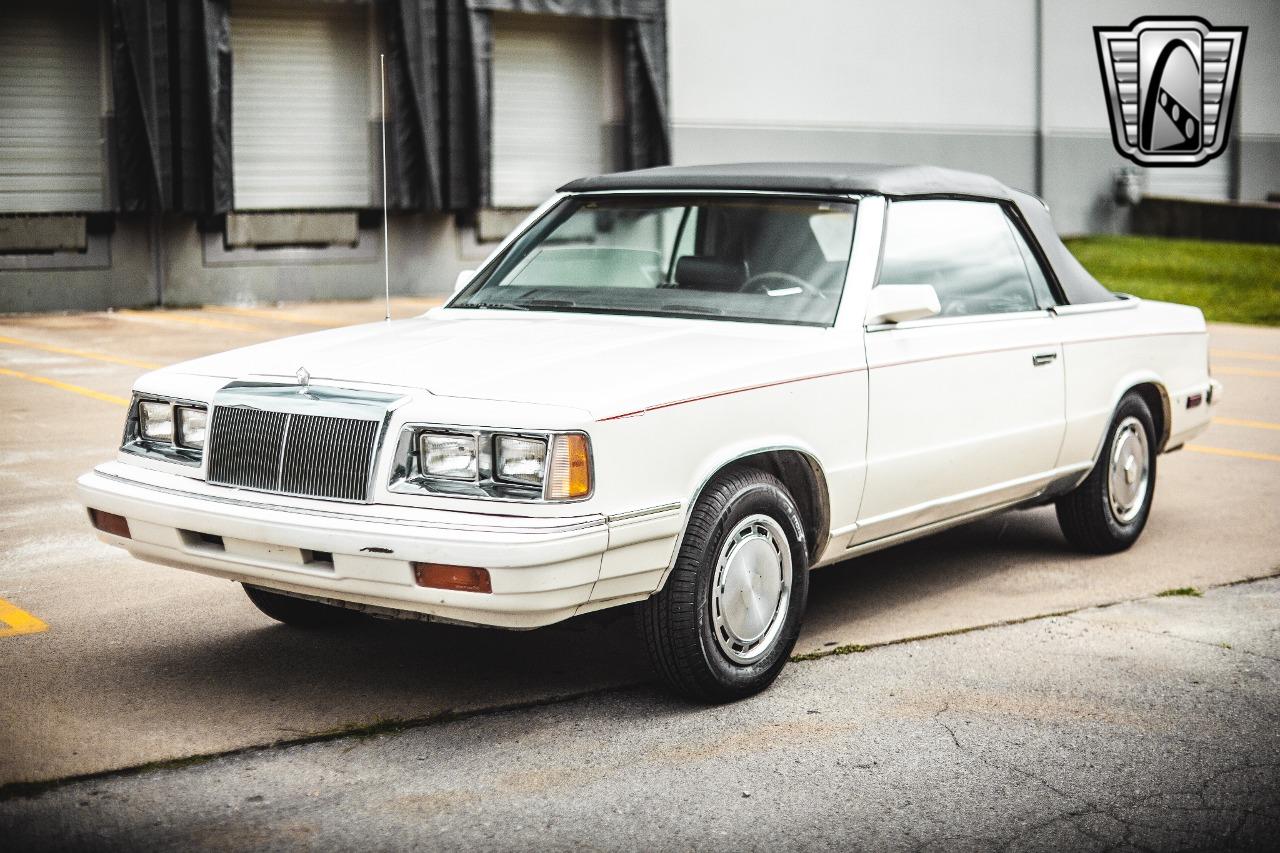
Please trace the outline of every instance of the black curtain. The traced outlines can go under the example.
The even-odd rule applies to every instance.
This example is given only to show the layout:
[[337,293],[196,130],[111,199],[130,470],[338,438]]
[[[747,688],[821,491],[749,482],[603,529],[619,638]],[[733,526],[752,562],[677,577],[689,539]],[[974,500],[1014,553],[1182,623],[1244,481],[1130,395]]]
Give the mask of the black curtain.
[[114,105],[114,121],[111,135],[116,183],[115,193],[116,207],[126,212],[169,208],[172,202],[172,159],[167,12],[167,0],[114,0],[111,12],[111,59]]
[[228,212],[232,205],[231,113],[231,52],[229,30],[229,0],[170,0],[175,80],[174,104],[176,163],[174,209],[201,216],[211,216]]
[[383,5],[387,62],[387,142],[388,206],[400,210],[443,210],[448,208],[448,154],[443,129],[443,103],[440,89],[442,36],[440,28],[444,10],[438,0],[391,0]]
[[225,213],[231,206],[230,107],[230,60],[228,0],[112,0],[111,56],[114,114],[112,133],[116,207],[120,211],[181,211],[199,215]]

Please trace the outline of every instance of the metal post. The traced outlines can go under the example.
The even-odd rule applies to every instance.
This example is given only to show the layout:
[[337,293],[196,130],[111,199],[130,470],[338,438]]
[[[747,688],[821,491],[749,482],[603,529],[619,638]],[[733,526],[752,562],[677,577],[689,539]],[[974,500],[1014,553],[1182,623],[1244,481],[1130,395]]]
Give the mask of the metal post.
[[388,323],[391,319],[389,271],[389,244],[387,166],[386,126],[385,63],[385,54],[379,54],[380,77],[381,146],[382,178],[382,205],[385,307],[385,318]]
[[1036,194],[1043,198],[1045,191],[1045,177],[1046,165],[1045,161],[1046,131],[1044,54],[1045,50],[1044,35],[1044,0],[1037,0],[1034,11],[1035,27],[1035,64],[1034,75],[1036,91],[1036,120],[1034,162],[1034,181]]

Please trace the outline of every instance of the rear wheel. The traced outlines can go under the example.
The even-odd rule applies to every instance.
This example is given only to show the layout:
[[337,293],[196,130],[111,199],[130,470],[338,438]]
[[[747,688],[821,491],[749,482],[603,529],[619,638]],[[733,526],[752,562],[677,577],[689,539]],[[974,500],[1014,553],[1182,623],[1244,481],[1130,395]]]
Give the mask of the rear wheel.
[[351,624],[356,620],[357,614],[343,608],[284,594],[247,584],[242,584],[244,591],[252,603],[264,614],[279,622],[295,627],[310,629],[328,628]]
[[639,623],[654,667],[668,685],[683,696],[705,702],[724,702],[748,696],[768,687],[786,663],[797,638],[807,598],[808,562],[804,529],[796,504],[783,484],[772,475],[744,467],[720,475],[709,484],[692,511],[677,560],[664,588],[638,608]]
[[1061,529],[1069,542],[1078,549],[1094,553],[1112,553],[1129,548],[1140,535],[1148,519],[1156,478],[1156,439],[1152,415],[1146,403],[1138,394],[1131,392],[1121,400],[1114,416],[1099,458],[1086,480],[1073,491],[1057,500],[1057,514]]

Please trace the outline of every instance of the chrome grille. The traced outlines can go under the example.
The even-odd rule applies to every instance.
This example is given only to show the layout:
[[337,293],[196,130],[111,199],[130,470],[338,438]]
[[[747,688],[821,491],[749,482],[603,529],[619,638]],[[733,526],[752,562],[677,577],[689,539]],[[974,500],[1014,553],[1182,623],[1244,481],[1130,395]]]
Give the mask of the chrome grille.
[[215,406],[210,427],[208,479],[210,483],[289,494],[353,501],[366,501],[370,471],[375,451],[380,422],[372,420],[265,411],[244,407]]

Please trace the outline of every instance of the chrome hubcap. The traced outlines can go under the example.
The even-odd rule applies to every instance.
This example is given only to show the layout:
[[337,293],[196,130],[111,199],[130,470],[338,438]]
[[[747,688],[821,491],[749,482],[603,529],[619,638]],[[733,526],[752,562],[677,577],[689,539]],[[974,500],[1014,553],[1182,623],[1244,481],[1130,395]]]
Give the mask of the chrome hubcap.
[[765,655],[776,640],[784,624],[792,586],[792,560],[787,538],[779,524],[767,515],[753,515],[741,521],[727,538],[718,558],[710,598],[710,606],[713,631],[720,649],[735,663],[749,663]]
[[1113,439],[1109,460],[1108,495],[1111,511],[1116,520],[1121,523],[1129,523],[1140,514],[1147,497],[1149,474],[1149,452],[1147,434],[1140,421],[1130,415],[1121,422]]

